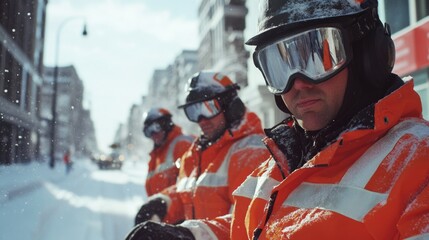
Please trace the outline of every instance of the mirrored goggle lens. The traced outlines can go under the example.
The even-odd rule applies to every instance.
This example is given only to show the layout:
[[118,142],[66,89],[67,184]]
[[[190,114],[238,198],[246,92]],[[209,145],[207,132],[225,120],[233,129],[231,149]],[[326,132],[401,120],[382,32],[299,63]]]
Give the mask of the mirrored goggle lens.
[[267,46],[255,52],[255,59],[266,79],[269,90],[275,94],[286,93],[291,87],[294,79],[296,75],[302,74],[316,83],[326,80],[340,69],[347,63],[346,50],[343,44],[343,38],[339,29],[331,27],[325,27],[307,31],[291,36]]
[[187,106],[184,108],[186,115],[190,121],[197,122],[201,117],[209,119],[217,115],[221,112],[221,108],[219,103],[216,99],[213,99],[202,102],[200,102]]
[[143,129],[144,134],[146,137],[150,137],[155,133],[157,133],[161,131],[162,129],[160,124],[156,122],[153,122],[153,123],[147,126]]

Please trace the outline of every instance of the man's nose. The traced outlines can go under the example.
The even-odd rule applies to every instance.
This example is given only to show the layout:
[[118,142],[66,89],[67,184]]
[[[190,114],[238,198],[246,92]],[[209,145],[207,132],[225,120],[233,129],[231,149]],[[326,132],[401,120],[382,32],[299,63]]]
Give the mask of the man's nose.
[[293,87],[294,88],[298,90],[304,89],[307,88],[312,88],[315,84],[305,80],[297,78],[297,79],[294,80]]

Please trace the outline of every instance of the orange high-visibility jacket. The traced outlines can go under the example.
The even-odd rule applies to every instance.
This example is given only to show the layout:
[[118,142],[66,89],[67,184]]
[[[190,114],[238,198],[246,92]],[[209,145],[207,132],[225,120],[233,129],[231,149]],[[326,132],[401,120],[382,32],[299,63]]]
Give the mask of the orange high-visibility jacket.
[[227,130],[220,139],[202,151],[196,141],[189,150],[184,154],[181,160],[180,170],[177,182],[174,188],[170,191],[165,195],[169,208],[164,221],[172,223],[186,219],[199,219],[212,218],[230,213],[233,201],[232,193],[256,167],[269,157],[269,153],[262,142],[263,135],[263,131],[260,120],[254,113],[246,111],[245,116],[238,127],[231,129],[232,136]]
[[177,178],[179,170],[175,165],[175,161],[181,157],[186,150],[188,150],[192,143],[194,137],[185,135],[182,132],[181,128],[176,125],[169,133],[163,145],[156,148],[150,153],[150,159],[148,167],[148,172],[145,185],[148,197],[176,183]]
[[285,157],[270,139],[264,139],[273,156],[256,169],[234,193],[235,207],[233,217],[183,224],[189,227],[197,239],[226,239],[230,230],[230,239],[252,239],[255,231],[260,232],[259,239],[371,239],[429,239],[429,123],[421,118],[421,104],[419,96],[413,89],[413,81],[409,82],[378,102],[374,109],[374,129],[351,129],[341,134],[334,143],[328,146],[304,165],[289,175]]

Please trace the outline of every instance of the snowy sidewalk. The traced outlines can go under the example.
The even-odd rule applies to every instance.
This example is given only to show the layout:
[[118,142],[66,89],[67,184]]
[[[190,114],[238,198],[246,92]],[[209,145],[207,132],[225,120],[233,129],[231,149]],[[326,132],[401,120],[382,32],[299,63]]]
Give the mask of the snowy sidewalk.
[[72,171],[66,175],[64,163],[58,161],[55,167],[52,170],[47,162],[39,162],[33,161],[27,164],[15,164],[7,166],[0,166],[0,204],[13,199],[19,196],[30,193],[32,191],[41,187],[45,182],[60,182],[69,177],[77,177],[76,174],[82,175],[82,174],[90,172],[91,168],[96,168],[91,163],[89,159],[80,159],[76,160]]
[[87,159],[75,160],[72,171],[67,175],[65,167],[62,163],[58,163],[54,169],[50,169],[47,163],[41,163],[19,164],[7,166],[0,166],[0,239],[63,240],[111,240],[122,239],[132,229],[135,215],[142,203],[147,199],[144,189],[144,180],[147,168],[144,163],[127,162],[121,170],[99,170],[96,164]]

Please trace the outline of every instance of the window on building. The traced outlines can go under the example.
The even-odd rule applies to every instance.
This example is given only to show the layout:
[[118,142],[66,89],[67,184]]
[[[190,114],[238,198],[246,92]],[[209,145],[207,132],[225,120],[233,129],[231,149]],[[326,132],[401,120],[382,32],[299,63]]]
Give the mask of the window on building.
[[417,21],[422,19],[427,16],[429,16],[429,4],[428,0],[416,0],[416,9]]
[[413,78],[414,78],[415,88],[421,99],[423,111],[423,117],[427,120],[429,120],[429,76],[427,70],[422,71],[418,72],[412,74]]
[[386,22],[390,25],[392,33],[394,33],[410,25],[409,5],[408,1],[400,0],[385,0],[385,10]]

